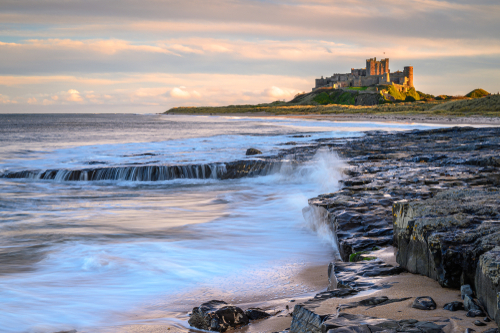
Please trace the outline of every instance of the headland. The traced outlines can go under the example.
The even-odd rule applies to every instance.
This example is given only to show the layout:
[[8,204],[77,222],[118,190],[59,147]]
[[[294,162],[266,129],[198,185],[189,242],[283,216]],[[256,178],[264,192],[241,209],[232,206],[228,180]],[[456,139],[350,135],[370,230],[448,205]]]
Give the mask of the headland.
[[[290,101],[280,100],[269,103],[205,107],[177,107],[167,110],[165,114],[251,114],[260,113],[289,116],[306,115],[341,115],[351,118],[355,115],[363,117],[368,116],[396,116],[405,118],[417,116],[421,118],[429,117],[442,118],[448,117],[457,118],[498,118],[500,114],[500,94],[492,94],[483,89],[477,88],[463,96],[433,95],[417,90],[414,85],[414,67],[406,66],[403,71],[391,72],[389,68],[389,59],[376,60],[376,58],[366,59],[366,68],[351,68],[351,73],[335,74],[329,77],[317,78],[311,92],[304,92],[296,94]],[[477,123],[477,119],[472,122]]]

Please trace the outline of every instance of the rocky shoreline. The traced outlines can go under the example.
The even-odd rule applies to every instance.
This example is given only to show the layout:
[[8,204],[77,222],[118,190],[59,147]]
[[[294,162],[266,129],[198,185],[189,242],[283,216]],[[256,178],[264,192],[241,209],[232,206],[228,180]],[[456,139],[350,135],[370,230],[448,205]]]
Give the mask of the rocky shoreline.
[[[328,269],[330,280],[328,290],[307,301],[294,305],[289,332],[452,332],[477,330],[494,333],[500,323],[500,222],[499,166],[500,128],[454,128],[394,133],[368,132],[365,137],[350,140],[338,139],[325,139],[310,147],[291,149],[297,153],[312,152],[321,147],[327,147],[337,152],[350,166],[346,171],[347,176],[340,190],[311,199],[303,214],[322,219],[336,234],[341,261],[332,262]],[[437,281],[448,293],[446,305],[432,299],[435,295],[417,295],[414,288],[401,289],[398,285],[414,279],[420,279],[421,283],[428,283],[425,276]],[[397,265],[391,264],[377,257],[378,249],[395,246]],[[399,308],[398,313],[385,312],[386,318],[359,314],[360,308],[367,309]],[[238,320],[245,323],[245,312],[239,309]],[[216,324],[211,330],[224,332],[230,325],[220,330]],[[461,288],[461,296],[455,301],[451,295],[456,295]],[[377,290],[377,296],[367,297]],[[382,292],[390,296],[378,296]],[[400,297],[391,297],[396,292]]]

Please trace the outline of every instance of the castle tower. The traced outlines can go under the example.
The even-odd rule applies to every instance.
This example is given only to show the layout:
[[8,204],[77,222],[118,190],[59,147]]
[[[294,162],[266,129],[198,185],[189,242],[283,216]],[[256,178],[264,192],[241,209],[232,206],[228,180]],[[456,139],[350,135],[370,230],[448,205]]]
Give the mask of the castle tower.
[[380,74],[390,73],[389,66],[389,58],[385,58],[387,59],[382,59],[381,61],[382,65],[383,69],[382,67],[382,73]]
[[366,76],[377,75],[382,75],[390,72],[389,67],[389,59],[387,58],[377,62],[376,58],[371,58],[366,60]]
[[376,75],[376,70],[375,66],[376,62],[376,58],[371,58],[366,60],[366,76]]
[[410,87],[414,87],[413,82],[413,67],[411,66],[408,66],[404,67],[404,74],[408,79],[408,86]]

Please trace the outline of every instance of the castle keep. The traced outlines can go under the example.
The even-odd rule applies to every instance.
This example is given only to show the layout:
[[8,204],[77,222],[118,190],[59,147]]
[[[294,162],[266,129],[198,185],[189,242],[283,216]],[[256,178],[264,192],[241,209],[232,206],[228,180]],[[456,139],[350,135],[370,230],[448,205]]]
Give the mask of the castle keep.
[[383,85],[388,85],[392,84],[400,91],[407,91],[408,89],[413,87],[413,67],[411,66],[404,67],[404,71],[389,72],[389,58],[377,62],[376,58],[371,58],[366,60],[366,68],[358,69],[351,68],[351,73],[343,74],[333,74],[331,77],[316,79],[314,90],[320,88],[330,87],[336,89],[346,87],[357,87]]

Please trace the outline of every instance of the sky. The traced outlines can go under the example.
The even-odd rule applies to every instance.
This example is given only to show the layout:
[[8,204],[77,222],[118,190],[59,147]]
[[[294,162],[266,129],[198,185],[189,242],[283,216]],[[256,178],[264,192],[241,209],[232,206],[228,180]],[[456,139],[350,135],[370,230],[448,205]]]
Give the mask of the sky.
[[500,2],[496,0],[310,0],[210,0],[161,1],[157,0],[0,0],[0,113],[73,112],[117,112],[158,113],[177,106],[212,106],[236,104],[250,104],[291,99],[297,93],[311,90],[317,77],[350,72],[350,68],[364,68],[368,57],[389,58],[391,72],[409,65],[414,66],[414,83],[417,90],[433,94],[464,94],[478,87],[494,93],[500,90]]

